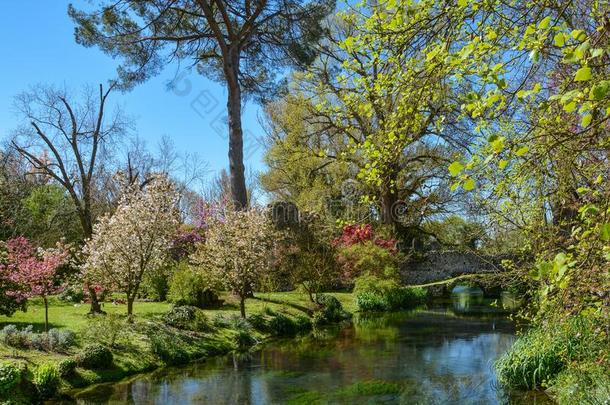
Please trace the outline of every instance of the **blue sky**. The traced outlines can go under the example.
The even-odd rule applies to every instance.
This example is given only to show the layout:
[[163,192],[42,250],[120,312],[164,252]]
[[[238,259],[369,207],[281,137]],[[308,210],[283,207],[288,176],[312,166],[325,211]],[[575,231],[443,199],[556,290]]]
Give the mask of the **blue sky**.
[[[85,48],[75,43],[73,33],[74,25],[67,15],[68,0],[0,0],[0,53],[3,57],[0,63],[0,138],[6,138],[19,122],[12,106],[15,95],[38,83],[60,85],[77,91],[82,85],[104,83],[115,76],[115,69],[119,62],[95,48]],[[161,136],[168,136],[174,141],[177,150],[190,153],[197,152],[210,166],[211,174],[228,166],[228,146],[226,121],[226,92],[223,85],[213,82],[194,72],[180,71],[178,66],[168,66],[160,75],[124,94],[116,93],[111,101],[120,105],[135,122],[135,132],[153,150]],[[259,170],[264,167],[261,160],[263,149],[256,138],[264,135],[258,121],[260,110],[257,105],[250,103],[244,106],[243,121],[246,164],[247,169]],[[178,80],[175,91],[168,88],[169,81],[176,77],[176,72],[184,74],[183,80]],[[82,0],[71,0],[78,7],[87,7],[89,3]]]

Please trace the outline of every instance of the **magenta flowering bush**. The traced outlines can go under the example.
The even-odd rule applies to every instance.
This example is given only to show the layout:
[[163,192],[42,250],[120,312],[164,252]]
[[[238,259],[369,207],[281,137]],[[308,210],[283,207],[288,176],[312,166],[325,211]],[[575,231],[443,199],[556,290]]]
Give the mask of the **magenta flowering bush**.
[[338,237],[334,239],[332,243],[334,247],[348,247],[357,244],[362,244],[369,241],[393,254],[398,252],[396,239],[384,239],[375,236],[372,226],[369,224],[352,224],[350,225],[345,225],[342,230],[342,234]]
[[205,241],[205,238],[202,234],[202,230],[197,228],[195,229],[180,229],[172,242],[172,245],[170,249],[170,253],[173,260],[180,261],[185,259],[196,251],[197,244]]
[[385,279],[393,279],[397,277],[402,258],[397,248],[396,240],[376,237],[371,224],[355,224],[343,226],[341,235],[333,240],[332,244],[337,250],[337,262],[341,269],[341,281],[346,286],[351,286],[357,277],[373,275]]

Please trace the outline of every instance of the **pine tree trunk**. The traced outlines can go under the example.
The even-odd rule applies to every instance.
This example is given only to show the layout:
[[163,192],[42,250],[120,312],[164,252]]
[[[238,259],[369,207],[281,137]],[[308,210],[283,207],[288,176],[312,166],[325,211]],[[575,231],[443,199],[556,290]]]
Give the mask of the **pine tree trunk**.
[[229,56],[225,61],[224,71],[227,83],[228,93],[228,99],[227,104],[229,123],[229,150],[228,154],[230,167],[230,178],[232,199],[236,209],[240,210],[247,209],[248,205],[248,200],[245,179],[245,171],[243,153],[243,134],[241,122],[241,88],[238,80],[239,70],[239,48],[236,46],[229,50]]

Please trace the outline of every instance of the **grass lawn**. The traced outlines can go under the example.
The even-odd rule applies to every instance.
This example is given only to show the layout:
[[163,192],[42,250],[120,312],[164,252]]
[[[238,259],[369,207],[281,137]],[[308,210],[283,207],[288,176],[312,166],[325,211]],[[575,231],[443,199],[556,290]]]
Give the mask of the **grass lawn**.
[[[296,315],[305,313],[296,307],[300,306],[310,309],[315,307],[310,301],[307,295],[296,291],[286,292],[256,293],[254,298],[246,299],[246,315],[261,313],[267,308],[280,312]],[[68,328],[78,333],[87,327],[89,305],[68,303],[55,298],[49,298],[49,328]],[[44,307],[41,299],[31,299],[28,303],[27,312],[16,311],[11,317],[0,315],[0,329],[6,325],[13,324],[21,328],[32,324],[34,331],[44,331]],[[149,302],[135,301],[134,306],[134,316],[138,319],[152,319],[156,316],[160,316],[171,308],[171,304],[166,302]],[[239,315],[238,299],[225,293],[221,298],[226,301],[222,308],[203,311],[211,318],[219,315],[226,316]],[[353,295],[349,293],[330,293],[341,302],[345,310],[352,312],[356,311]],[[126,304],[114,304],[107,302],[103,304],[103,310],[109,313],[126,314]]]
[[[87,370],[78,368],[75,376],[62,380],[62,389],[66,390],[106,381],[115,381],[127,376],[165,366],[167,362],[162,352],[175,353],[180,352],[190,360],[200,359],[229,352],[235,348],[237,331],[232,320],[239,317],[239,306],[237,298],[225,293],[221,298],[225,301],[221,308],[202,311],[210,324],[218,325],[207,331],[182,330],[166,326],[162,317],[172,307],[171,303],[135,301],[133,323],[126,322],[126,317],[121,319],[120,327],[123,331],[118,345],[113,347],[114,363],[110,369],[100,370]],[[105,334],[105,328],[88,333],[95,320],[105,322],[105,318],[96,317],[93,321],[88,315],[89,305],[68,303],[53,297],[49,301],[49,328],[74,330],[77,337],[77,345],[64,353],[47,352],[27,349],[17,349],[0,342],[0,362],[19,363],[30,379],[32,370],[44,363],[57,363],[78,353],[88,343],[103,341],[99,334]],[[268,318],[270,313],[278,313],[293,319],[311,315],[316,307],[305,294],[298,292],[277,292],[273,293],[257,293],[246,301],[246,315],[260,314]],[[35,332],[44,331],[44,307],[41,300],[29,300],[26,312],[17,311],[12,317],[0,316],[0,329],[11,323],[21,329],[31,324]],[[355,312],[354,298],[350,293],[332,293],[342,304],[346,311]],[[105,302],[102,308],[107,312],[126,316],[126,305]],[[261,332],[252,331],[254,337],[258,342],[269,337]]]

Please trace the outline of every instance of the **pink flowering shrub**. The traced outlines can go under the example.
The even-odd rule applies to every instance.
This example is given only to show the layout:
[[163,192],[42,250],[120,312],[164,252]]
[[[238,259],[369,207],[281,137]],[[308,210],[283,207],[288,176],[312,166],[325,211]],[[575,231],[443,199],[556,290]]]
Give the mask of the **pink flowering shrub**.
[[66,250],[62,248],[42,250],[36,248],[26,239],[22,237],[7,240],[6,245],[7,256],[4,264],[0,264],[0,273],[4,274],[14,287],[5,291],[5,294],[19,302],[23,302],[29,298],[38,296],[43,299],[45,306],[45,330],[48,330],[48,297],[61,291],[63,287],[59,279],[58,271],[65,262],[68,256]]

